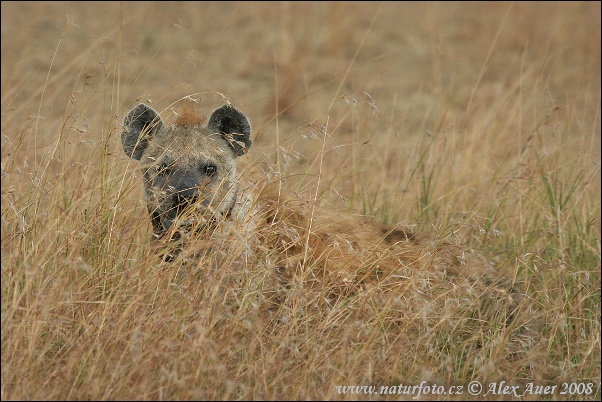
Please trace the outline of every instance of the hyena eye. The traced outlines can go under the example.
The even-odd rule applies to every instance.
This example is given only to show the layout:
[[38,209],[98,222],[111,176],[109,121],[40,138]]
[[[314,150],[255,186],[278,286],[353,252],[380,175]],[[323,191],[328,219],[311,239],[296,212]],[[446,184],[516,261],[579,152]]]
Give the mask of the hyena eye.
[[167,162],[163,162],[159,164],[158,169],[158,173],[163,175],[168,173],[170,169],[170,164],[166,163]]
[[203,173],[207,176],[210,177],[214,176],[217,172],[218,171],[218,167],[214,164],[206,164],[208,165],[204,165],[202,168]]

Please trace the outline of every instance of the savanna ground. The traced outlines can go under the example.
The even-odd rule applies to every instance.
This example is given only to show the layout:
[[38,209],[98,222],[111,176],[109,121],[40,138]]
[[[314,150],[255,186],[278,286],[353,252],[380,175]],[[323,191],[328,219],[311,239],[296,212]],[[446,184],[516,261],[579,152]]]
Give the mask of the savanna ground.
[[[524,395],[523,399],[600,399],[600,2],[544,3],[197,3],[1,2],[2,244],[2,399],[409,399],[417,395],[342,394],[337,386],[466,385],[473,381],[525,386],[529,383],[559,387],[551,395]],[[241,162],[266,176],[283,179],[288,190],[352,213],[362,213],[379,222],[409,224],[431,235],[458,239],[524,285],[542,336],[522,355],[508,358],[503,351],[509,339],[504,329],[486,319],[474,328],[481,347],[473,349],[437,324],[408,344],[395,337],[378,311],[367,321],[347,321],[345,301],[326,311],[312,310],[302,292],[291,295],[289,321],[278,326],[263,322],[250,301],[261,288],[255,279],[259,268],[224,259],[220,271],[199,281],[192,277],[176,282],[178,267],[163,263],[150,249],[151,224],[142,198],[139,167],[124,154],[119,140],[124,114],[142,100],[171,118],[180,98],[191,96],[205,115],[228,100],[251,119],[254,145]],[[483,392],[476,399],[522,399]],[[413,331],[401,322],[396,327],[400,335]],[[421,396],[427,399],[455,399],[453,395]]]

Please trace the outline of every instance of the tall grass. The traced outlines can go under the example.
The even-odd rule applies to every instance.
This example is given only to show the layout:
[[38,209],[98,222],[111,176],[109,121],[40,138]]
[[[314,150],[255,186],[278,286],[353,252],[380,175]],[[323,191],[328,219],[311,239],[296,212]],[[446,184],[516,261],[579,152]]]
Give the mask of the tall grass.
[[[417,384],[466,385],[472,380],[525,385],[593,384],[591,393],[532,395],[526,399],[600,399],[600,3],[556,4],[422,4],[322,3],[305,6],[294,3],[223,6],[219,4],[84,5],[2,2],[2,399],[319,399],[408,398],[412,396],[345,394],[336,386]],[[535,314],[540,338],[516,338],[519,329],[507,325],[508,305],[486,308],[498,313],[465,328],[449,319],[429,323],[427,332],[416,323],[428,322],[429,312],[416,300],[415,311],[395,310],[404,293],[393,295],[383,287],[363,288],[348,297],[333,298],[331,289],[295,281],[275,315],[266,315],[264,297],[275,286],[269,272],[234,242],[191,264],[167,264],[151,247],[151,225],[142,196],[139,167],[124,154],[119,141],[124,113],[139,101],[151,102],[169,119],[172,102],[186,95],[196,96],[207,113],[227,98],[251,118],[254,144],[240,169],[246,174],[280,183],[289,200],[307,200],[313,211],[334,209],[343,214],[363,214],[378,222],[411,225],[428,236],[464,244],[524,287],[535,308],[515,314]],[[534,341],[526,353],[519,343]]]

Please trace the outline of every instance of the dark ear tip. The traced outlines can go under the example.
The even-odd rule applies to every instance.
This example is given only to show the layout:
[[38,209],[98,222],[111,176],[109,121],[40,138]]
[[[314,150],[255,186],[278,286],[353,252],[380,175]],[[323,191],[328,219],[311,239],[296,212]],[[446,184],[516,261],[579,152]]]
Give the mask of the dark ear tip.
[[248,118],[240,111],[230,104],[225,104],[214,111],[210,117],[208,123],[208,127],[224,134],[230,134],[235,132],[249,136],[251,133],[251,127]]
[[147,105],[144,103],[140,103],[129,112],[126,118],[127,119],[138,118],[139,116],[146,115],[145,117],[148,118],[153,118],[157,116],[158,116],[158,114],[152,107]]
[[141,112],[151,108],[150,107],[144,103],[140,103],[133,108],[132,108],[128,114],[129,115],[130,115],[134,112]]

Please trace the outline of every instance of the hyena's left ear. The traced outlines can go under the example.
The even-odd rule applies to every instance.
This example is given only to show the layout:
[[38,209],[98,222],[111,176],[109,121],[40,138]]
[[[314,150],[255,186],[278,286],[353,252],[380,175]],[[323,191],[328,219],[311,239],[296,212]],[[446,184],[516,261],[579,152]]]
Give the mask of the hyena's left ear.
[[126,154],[136,160],[140,160],[144,152],[148,145],[149,140],[163,127],[163,123],[158,113],[149,106],[142,103],[130,111],[124,120],[124,129],[121,135],[122,145]]
[[212,113],[207,126],[210,131],[219,133],[224,137],[233,150],[235,156],[240,156],[246,153],[253,142],[250,140],[251,128],[249,121],[245,115],[230,105],[224,105]]

